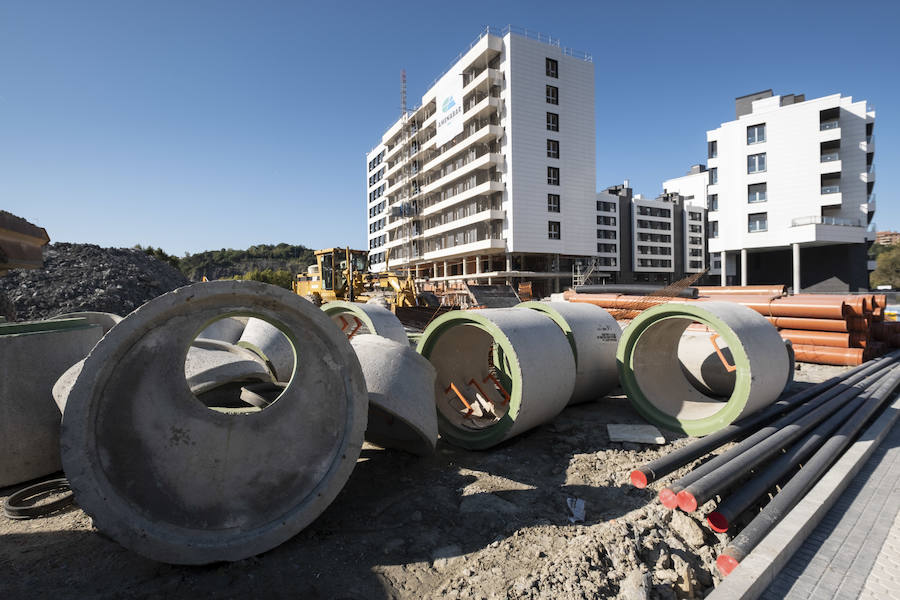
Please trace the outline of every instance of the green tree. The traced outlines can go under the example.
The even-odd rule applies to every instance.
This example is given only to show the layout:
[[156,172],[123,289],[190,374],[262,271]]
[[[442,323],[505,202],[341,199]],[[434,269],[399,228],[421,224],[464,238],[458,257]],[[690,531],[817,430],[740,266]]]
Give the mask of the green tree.
[[880,285],[890,285],[894,288],[900,288],[900,245],[893,245],[878,254],[876,268],[872,273],[870,277],[870,286],[873,288]]

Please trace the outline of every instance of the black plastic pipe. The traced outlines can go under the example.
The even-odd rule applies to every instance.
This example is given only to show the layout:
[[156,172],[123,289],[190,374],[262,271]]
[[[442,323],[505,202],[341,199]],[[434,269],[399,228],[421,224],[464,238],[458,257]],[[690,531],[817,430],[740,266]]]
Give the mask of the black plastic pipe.
[[745,482],[731,495],[717,505],[716,509],[707,515],[707,521],[711,529],[724,534],[738,515],[755,503],[770,489],[788,473],[806,461],[853,413],[859,409],[875,390],[871,388],[858,396],[816,428],[772,463]]
[[863,378],[867,374],[885,365],[879,363],[889,359],[884,357],[856,367],[846,372],[780,400],[763,410],[725,427],[717,432],[706,436],[655,460],[649,462],[632,471],[630,475],[631,482],[635,487],[642,488],[694,460],[739,437],[756,429],[760,426],[780,415],[796,408],[808,400],[827,391],[843,381],[849,386]]
[[856,436],[866,423],[882,406],[900,384],[900,369],[895,368],[859,410],[815,453],[798,474],[794,476],[763,510],[738,534],[717,558],[717,567],[722,575],[728,575],[799,501],[819,479]]
[[730,488],[752,469],[774,457],[836,412],[840,410],[872,386],[891,370],[886,369],[873,374],[858,386],[852,387],[777,431],[687,486],[677,494],[678,505],[684,512],[692,512],[716,495]]
[[[804,416],[842,393],[855,388],[862,390],[871,385],[872,381],[881,377],[884,368],[894,363],[896,357],[900,352],[893,352],[887,360],[880,361],[869,369],[861,371],[851,378],[810,400],[783,417],[753,433],[731,449],[701,465],[683,477],[659,492],[659,498],[663,505],[675,509],[678,505],[677,494],[691,484],[752,447],[789,424]],[[859,380],[859,375],[863,378],[860,386],[855,385]]]
[[[619,285],[583,285],[575,286],[575,291],[579,293],[614,293],[627,295],[644,296],[651,295],[664,289],[658,286],[638,284],[623,284]],[[688,287],[677,291],[671,296],[660,296],[663,297],[674,297],[695,299],[699,297],[699,290],[695,287]]]

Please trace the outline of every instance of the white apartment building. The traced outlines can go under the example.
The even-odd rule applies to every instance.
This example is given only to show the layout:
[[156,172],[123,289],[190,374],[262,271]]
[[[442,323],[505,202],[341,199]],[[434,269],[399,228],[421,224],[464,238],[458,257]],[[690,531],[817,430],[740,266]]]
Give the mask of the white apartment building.
[[869,110],[866,103],[836,94],[807,101],[803,95],[776,96],[769,90],[736,99],[736,119],[708,132],[708,170],[704,174],[694,173],[664,182],[665,190],[698,196],[705,176],[708,213],[709,251],[726,269],[717,271],[722,284],[786,283],[795,290],[844,291],[868,288],[866,247],[874,238],[874,111]]
[[367,200],[371,268],[413,268],[417,279],[438,283],[466,281],[486,282],[521,279],[533,280],[538,293],[547,293],[569,283],[572,261],[595,257],[595,185],[594,67],[590,56],[561,47],[557,41],[539,35],[487,29],[425,93],[419,107],[404,114],[367,155]]
[[597,258],[593,262],[592,278],[611,283],[651,282],[667,284],[679,280],[689,274],[702,272],[706,266],[705,241],[705,206],[688,204],[686,198],[678,194],[666,194],[654,199],[645,198],[639,194],[634,196],[626,181],[624,185],[614,186],[596,195]]

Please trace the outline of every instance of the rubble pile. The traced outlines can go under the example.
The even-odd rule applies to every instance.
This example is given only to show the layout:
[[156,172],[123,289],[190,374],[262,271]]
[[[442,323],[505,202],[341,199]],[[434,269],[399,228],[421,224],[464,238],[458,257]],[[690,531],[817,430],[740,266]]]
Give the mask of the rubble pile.
[[125,315],[149,300],[174,289],[189,284],[188,279],[177,269],[152,257],[137,249],[121,248],[104,248],[89,244],[55,243],[44,247],[44,268],[31,270],[13,270],[0,279],[0,298],[4,293],[14,306],[18,320],[35,320],[75,311],[98,311]]

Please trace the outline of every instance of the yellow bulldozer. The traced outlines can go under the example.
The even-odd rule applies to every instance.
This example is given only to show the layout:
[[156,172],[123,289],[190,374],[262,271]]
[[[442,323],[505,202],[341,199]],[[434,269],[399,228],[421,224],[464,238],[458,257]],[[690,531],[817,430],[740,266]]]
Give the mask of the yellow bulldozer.
[[405,276],[389,271],[377,273],[370,273],[368,267],[368,252],[363,250],[353,250],[348,247],[323,249],[315,252],[316,264],[309,267],[306,274],[298,274],[292,285],[293,291],[317,304],[337,300],[345,300],[353,302],[365,302],[375,299],[383,299],[389,308],[404,307],[415,307],[423,304],[432,305],[434,300],[426,295],[418,295],[413,281],[409,273]]

